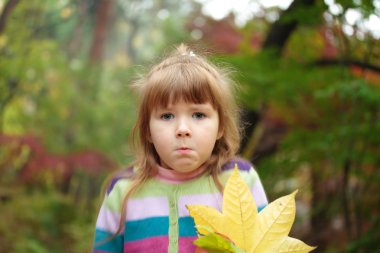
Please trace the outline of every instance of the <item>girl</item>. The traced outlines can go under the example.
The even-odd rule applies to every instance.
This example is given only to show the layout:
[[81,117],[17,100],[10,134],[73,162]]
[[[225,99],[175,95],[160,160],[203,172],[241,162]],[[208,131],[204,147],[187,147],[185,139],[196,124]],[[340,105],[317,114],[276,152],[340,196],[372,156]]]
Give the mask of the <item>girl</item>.
[[238,123],[238,111],[234,100],[232,83],[224,71],[211,64],[204,58],[196,55],[182,44],[174,53],[152,68],[145,78],[138,81],[136,85],[140,93],[140,101],[137,121],[132,134],[136,147],[136,160],[131,167],[113,179],[108,189],[97,220],[93,252],[156,252],[193,252],[197,249],[193,243],[197,236],[193,220],[189,215],[186,205],[191,204],[207,205],[221,210],[223,186],[237,162],[240,173],[250,188],[260,210],[267,204],[267,199],[257,173],[249,163],[241,159],[234,158],[239,146],[240,138]]

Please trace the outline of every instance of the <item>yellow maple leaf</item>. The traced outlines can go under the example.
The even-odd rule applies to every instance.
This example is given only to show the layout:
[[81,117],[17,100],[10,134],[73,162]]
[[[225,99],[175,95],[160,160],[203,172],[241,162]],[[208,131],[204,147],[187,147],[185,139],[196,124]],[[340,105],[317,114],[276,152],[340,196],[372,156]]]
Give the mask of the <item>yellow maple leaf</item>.
[[223,235],[229,239],[240,249],[247,253],[270,253],[274,252],[289,253],[305,253],[309,252],[315,248],[307,245],[298,239],[288,237],[291,227],[294,221],[296,209],[295,206],[295,197],[296,191],[289,195],[280,198],[272,202],[259,213],[251,192],[240,175],[236,164],[234,170],[228,181],[224,190],[222,210],[222,214],[211,207],[200,205],[187,205],[191,217],[193,217],[199,233],[205,235],[211,232],[204,227],[211,228],[213,232]]

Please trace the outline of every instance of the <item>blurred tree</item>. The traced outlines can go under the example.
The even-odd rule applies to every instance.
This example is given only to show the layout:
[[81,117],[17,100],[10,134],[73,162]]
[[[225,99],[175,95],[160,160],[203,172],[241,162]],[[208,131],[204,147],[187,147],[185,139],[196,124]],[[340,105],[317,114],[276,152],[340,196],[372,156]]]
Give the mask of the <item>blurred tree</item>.
[[[380,64],[375,52],[380,46],[377,39],[367,32],[365,40],[344,32],[344,28],[347,24],[346,13],[354,8],[363,14],[361,22],[369,18],[374,9],[374,2],[338,1],[342,12],[336,15],[330,13],[329,6],[323,2],[295,0],[279,17],[273,24],[269,24],[268,33],[262,33],[265,38],[259,55],[246,50],[244,56],[229,57],[222,60],[231,61],[245,76],[239,76],[241,82],[245,84],[243,100],[248,107],[258,111],[259,119],[255,114],[255,126],[244,152],[245,156],[257,163],[260,158],[260,171],[270,182],[276,186],[272,191],[285,190],[280,184],[286,182],[291,183],[291,178],[300,173],[308,178],[299,179],[310,185],[310,240],[319,246],[317,250],[323,252],[334,247],[355,252],[367,251],[350,245],[372,238],[380,233],[371,224],[379,222],[372,218],[379,212],[371,197],[380,175],[375,169],[368,173],[368,167],[375,168],[379,166],[378,151],[380,143],[374,133],[378,131],[379,125],[380,92],[377,85],[366,78],[372,71],[378,72]],[[330,41],[335,45],[335,54],[322,55]],[[263,147],[276,152],[264,159]],[[280,142],[281,138],[273,139],[279,133],[284,133],[285,128],[287,132],[284,140]],[[354,76],[353,66],[359,70],[360,76]],[[324,20],[323,16],[332,18],[331,22]],[[277,149],[270,149],[274,144]],[[273,177],[277,173],[280,177]]]
[[117,8],[117,19],[125,23],[126,27],[126,38],[122,42],[123,47],[130,62],[135,63],[152,59],[158,51],[166,49],[167,45],[175,44],[184,41],[188,36],[184,26],[188,15],[191,13],[194,3],[191,1],[162,0],[150,1],[143,1],[133,0],[128,2],[122,1],[118,1]]
[[[0,89],[1,90],[3,94],[0,98],[0,133],[2,133],[3,129],[3,115],[5,108],[15,95],[17,88],[18,84],[17,80],[12,79],[8,79],[4,81],[4,88]],[[12,11],[16,6],[19,2],[18,0],[10,0],[6,2],[0,15],[0,40],[4,41],[2,42],[3,44],[6,39],[6,38],[3,34],[4,31],[7,24],[8,18]]]
[[[263,48],[266,49],[270,48],[274,49],[278,52],[281,52],[285,46],[289,38],[296,29],[299,24],[305,24],[311,22],[320,22],[321,12],[323,9],[315,7],[315,0],[294,0],[291,4],[286,10],[282,12],[279,18],[271,25],[269,30],[266,35],[263,44]],[[308,18],[306,14],[314,14],[312,19]],[[300,14],[304,14],[301,16]]]
[[[243,154],[255,163],[260,162],[259,169],[270,197],[275,197],[297,187],[301,189],[300,193],[301,217],[305,218],[299,237],[309,236],[319,246],[318,250],[360,252],[377,251],[376,241],[379,237],[378,198],[374,193],[379,190],[379,91],[379,41],[362,25],[375,15],[379,16],[376,2],[350,0],[328,1],[296,0],[283,12],[274,7],[265,10],[242,28],[236,28],[233,14],[224,20],[217,21],[205,16],[199,3],[185,0],[129,1],[104,0],[72,1],[21,1],[0,1],[2,8],[0,20],[0,116],[3,136],[20,135],[37,137],[44,152],[36,176],[47,184],[32,187],[35,194],[31,199],[41,199],[32,207],[48,214],[46,219],[34,216],[31,210],[24,219],[19,211],[12,217],[11,210],[24,208],[23,202],[31,192],[15,186],[23,164],[30,154],[26,147],[13,154],[15,146],[0,146],[1,181],[0,200],[7,212],[0,222],[0,243],[7,252],[47,252],[52,249],[58,253],[61,245],[74,244],[73,248],[64,252],[83,252],[91,233],[92,217],[83,220],[81,212],[90,210],[86,199],[94,200],[93,193],[99,190],[100,175],[93,176],[86,168],[100,169],[91,163],[96,153],[115,164],[124,165],[131,158],[126,155],[128,134],[135,112],[135,97],[126,87],[137,70],[132,64],[145,63],[175,44],[185,41],[190,44],[211,48],[212,52],[235,54],[222,58],[235,66],[242,74],[237,76],[243,87],[240,94],[243,104],[250,110],[247,116],[253,122]],[[48,185],[55,184],[51,171],[57,169],[62,161],[66,165],[77,164],[70,185],[63,187],[72,194],[65,198]],[[12,234],[3,235],[9,226],[23,238],[32,238],[23,241],[16,247],[11,246]],[[347,18],[352,11],[360,12],[359,18],[353,23]],[[70,218],[59,218],[67,209],[76,210],[69,214]],[[269,18],[270,14],[279,14],[276,20]],[[56,235],[62,238],[61,242],[53,242]],[[17,227],[19,221],[23,226]]]
[[7,23],[7,20],[12,11],[16,6],[19,2],[19,0],[10,0],[6,2],[0,15],[0,34],[2,34]]
[[[204,41],[224,52],[236,54],[224,57],[220,60],[232,63],[242,74],[236,76],[243,85],[241,95],[243,103],[249,110],[245,117],[251,125],[246,132],[247,140],[243,142],[242,154],[256,163],[260,163],[259,168],[265,184],[275,186],[266,190],[270,195],[277,196],[298,187],[302,188],[304,202],[311,216],[303,221],[306,226],[301,235],[309,237],[309,241],[319,246],[317,251],[324,252],[333,248],[360,253],[358,245],[365,241],[372,246],[380,231],[369,224],[377,224],[377,219],[372,219],[379,211],[371,196],[378,184],[379,174],[377,170],[372,169],[368,173],[368,167],[375,168],[379,166],[379,152],[380,143],[374,135],[379,126],[379,101],[379,42],[374,35],[362,27],[375,12],[375,1],[344,1],[332,2],[294,0],[287,9],[283,11],[273,23],[262,17],[254,19],[241,29],[235,28],[225,36],[217,32],[219,28],[228,24],[231,31],[231,21],[234,17],[230,16],[220,21],[209,21],[201,27],[204,37]],[[361,13],[353,25],[347,17],[352,11]],[[235,40],[225,40],[229,36],[233,36]],[[352,33],[347,27],[352,27]],[[240,45],[240,51],[235,48]]]
[[107,36],[107,32],[109,29],[109,25],[111,17],[113,10],[114,0],[100,0],[96,2],[96,9],[95,24],[91,46],[90,51],[90,61],[93,63],[97,63],[102,60],[102,57],[104,53],[105,45]]

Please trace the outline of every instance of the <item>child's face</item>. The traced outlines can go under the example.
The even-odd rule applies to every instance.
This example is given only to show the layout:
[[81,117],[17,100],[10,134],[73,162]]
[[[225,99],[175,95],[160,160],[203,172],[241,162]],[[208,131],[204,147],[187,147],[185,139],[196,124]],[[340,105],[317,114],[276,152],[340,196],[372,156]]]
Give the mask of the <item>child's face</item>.
[[178,172],[190,172],[198,168],[210,158],[213,149],[216,141],[220,137],[219,126],[219,117],[217,112],[210,103],[199,104],[188,103],[181,101],[175,104],[171,104],[166,108],[158,108],[152,112],[150,119],[150,140],[153,144],[160,158],[160,165],[165,168],[174,170]]

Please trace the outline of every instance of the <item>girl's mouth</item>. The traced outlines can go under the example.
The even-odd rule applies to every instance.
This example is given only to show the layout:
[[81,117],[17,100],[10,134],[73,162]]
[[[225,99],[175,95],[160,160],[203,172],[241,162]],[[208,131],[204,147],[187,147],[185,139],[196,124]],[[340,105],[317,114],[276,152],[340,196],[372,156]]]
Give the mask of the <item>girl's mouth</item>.
[[182,147],[177,149],[178,152],[183,154],[187,153],[191,151],[191,149],[186,147]]

